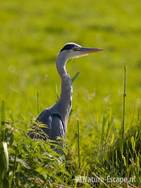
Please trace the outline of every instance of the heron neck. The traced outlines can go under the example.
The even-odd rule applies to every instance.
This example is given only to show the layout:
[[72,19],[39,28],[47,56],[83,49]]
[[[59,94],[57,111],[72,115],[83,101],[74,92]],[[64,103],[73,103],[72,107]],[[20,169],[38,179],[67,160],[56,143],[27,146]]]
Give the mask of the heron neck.
[[63,119],[66,121],[68,120],[68,117],[71,109],[72,95],[72,82],[70,77],[68,73],[67,74],[66,65],[67,59],[66,57],[62,57],[58,56],[56,64],[58,73],[59,73],[61,80],[61,92],[60,97],[58,103],[58,109],[60,113],[61,114]]

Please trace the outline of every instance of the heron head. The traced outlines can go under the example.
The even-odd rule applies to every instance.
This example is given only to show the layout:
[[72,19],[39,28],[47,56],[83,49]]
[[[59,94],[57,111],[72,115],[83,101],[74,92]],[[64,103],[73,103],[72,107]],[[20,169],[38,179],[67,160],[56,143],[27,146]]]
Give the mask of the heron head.
[[60,50],[60,54],[62,54],[62,55],[67,57],[68,59],[77,58],[83,56],[90,55],[88,54],[101,51],[104,49],[98,48],[89,48],[83,47],[75,43],[71,43],[73,42],[65,44],[63,48]]

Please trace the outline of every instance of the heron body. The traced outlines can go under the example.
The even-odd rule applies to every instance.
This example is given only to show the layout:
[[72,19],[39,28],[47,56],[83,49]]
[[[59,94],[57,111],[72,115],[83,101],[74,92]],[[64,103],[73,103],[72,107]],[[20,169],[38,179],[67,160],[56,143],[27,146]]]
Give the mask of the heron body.
[[[63,139],[66,135],[67,125],[72,105],[72,90],[73,92],[72,86],[72,82],[71,78],[67,72],[66,68],[66,64],[69,59],[83,56],[93,52],[101,51],[103,49],[95,48],[85,48],[75,43],[67,43],[60,51],[57,57],[56,63],[56,67],[61,79],[61,93],[59,99],[57,103],[51,107],[44,110],[40,113],[36,120],[38,122],[45,125],[42,129],[47,135],[49,139],[54,140],[55,140],[59,137],[63,137]],[[32,138],[36,137],[31,130],[28,135]]]

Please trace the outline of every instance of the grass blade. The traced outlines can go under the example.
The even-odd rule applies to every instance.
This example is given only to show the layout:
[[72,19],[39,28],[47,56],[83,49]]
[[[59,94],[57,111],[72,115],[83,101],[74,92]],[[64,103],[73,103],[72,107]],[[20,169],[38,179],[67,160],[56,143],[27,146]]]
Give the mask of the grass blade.
[[123,79],[123,105],[122,103],[123,107],[122,120],[122,139],[124,139],[125,129],[125,119],[126,105],[126,95],[127,97],[126,90],[126,84],[127,86],[126,79],[127,79],[126,76],[126,66],[124,66],[124,70],[123,75],[124,76]]
[[78,154],[78,168],[80,171],[80,132],[79,125],[79,121],[77,121],[77,140]]

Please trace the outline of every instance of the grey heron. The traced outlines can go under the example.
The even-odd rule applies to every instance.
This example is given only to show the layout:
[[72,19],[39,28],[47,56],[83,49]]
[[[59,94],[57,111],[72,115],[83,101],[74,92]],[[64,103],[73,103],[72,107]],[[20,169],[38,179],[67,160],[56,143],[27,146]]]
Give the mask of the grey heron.
[[[75,43],[66,43],[62,49],[60,51],[57,57],[56,63],[56,67],[61,79],[61,93],[58,102],[52,106],[42,111],[37,118],[35,121],[45,125],[42,128],[43,132],[47,135],[49,139],[54,140],[55,140],[59,137],[64,138],[66,134],[67,126],[68,121],[72,105],[72,80],[68,73],[67,72],[66,68],[66,64],[69,59],[75,58],[87,55],[91,53],[98,52],[102,50],[101,48],[86,48],[79,45]],[[31,131],[27,134],[32,138],[38,138],[41,136],[36,136],[33,131]]]

